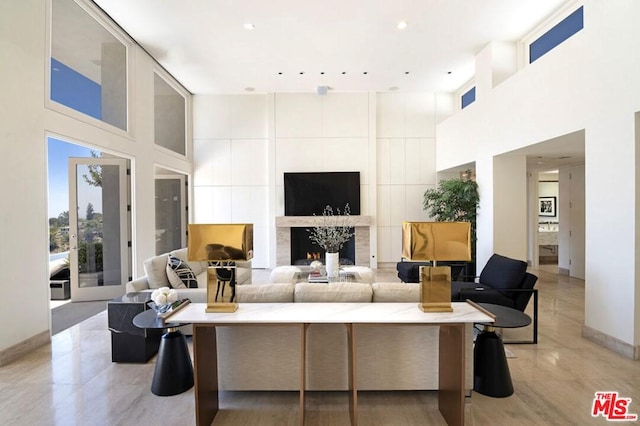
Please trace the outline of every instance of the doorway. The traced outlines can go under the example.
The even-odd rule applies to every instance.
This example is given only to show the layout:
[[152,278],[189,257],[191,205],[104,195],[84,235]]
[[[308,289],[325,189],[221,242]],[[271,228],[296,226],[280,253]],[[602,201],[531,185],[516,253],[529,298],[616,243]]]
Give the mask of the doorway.
[[174,173],[164,169],[158,168],[155,178],[155,212],[156,234],[156,255],[169,252],[181,248],[186,247],[187,241],[187,216],[188,212],[187,199],[187,176],[178,173]]
[[[129,241],[130,237],[130,213],[127,208],[129,197],[128,160],[117,158],[88,147],[51,136],[46,139],[48,153],[47,164],[50,269],[50,280],[46,284],[50,290],[51,328],[53,333],[63,330],[107,308],[103,301],[124,293],[124,284],[129,276],[131,268]],[[97,198],[82,198],[82,202],[73,201],[75,208],[70,208],[70,187],[79,188],[83,185],[91,187],[83,176],[94,180],[94,194],[105,192]],[[75,158],[74,168],[78,178],[83,184],[69,185],[69,164],[71,158]],[[120,213],[123,207],[126,214],[124,218],[118,213],[118,233],[113,233],[114,213],[112,206],[117,206]],[[117,169],[124,170],[125,180],[123,189],[121,172],[105,162],[118,162]],[[116,283],[115,263],[121,264],[116,285],[105,285],[105,273],[107,283]],[[110,191],[118,180],[119,194]],[[114,249],[115,236],[120,244]],[[88,260],[96,261],[89,267]],[[74,210],[79,219],[73,219]],[[83,235],[78,238],[80,228]],[[118,203],[112,202],[117,197]],[[95,284],[92,289],[88,284]],[[77,287],[80,291],[72,291]]]

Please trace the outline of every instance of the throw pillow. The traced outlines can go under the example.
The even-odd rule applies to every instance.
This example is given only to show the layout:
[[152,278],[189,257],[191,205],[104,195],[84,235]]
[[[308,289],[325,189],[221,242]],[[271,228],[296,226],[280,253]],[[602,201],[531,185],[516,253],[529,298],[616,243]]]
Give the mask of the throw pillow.
[[197,288],[198,286],[197,280],[195,274],[186,262],[172,255],[169,255],[167,260],[166,273],[170,283],[173,288]]

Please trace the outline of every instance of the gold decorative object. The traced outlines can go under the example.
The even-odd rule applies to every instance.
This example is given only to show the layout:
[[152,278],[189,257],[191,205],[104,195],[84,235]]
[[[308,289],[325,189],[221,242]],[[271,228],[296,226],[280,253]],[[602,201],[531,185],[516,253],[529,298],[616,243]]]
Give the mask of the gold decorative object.
[[471,261],[471,251],[470,236],[471,226],[469,222],[402,222],[402,257],[409,260],[418,261],[431,261],[433,266],[425,266],[421,268],[421,302],[418,307],[425,312],[452,312],[451,301],[451,271],[449,266],[437,266],[437,261]]
[[216,302],[216,284],[217,286],[216,268],[231,268],[230,264],[236,261],[245,261],[253,258],[253,224],[189,224],[188,229],[188,260],[193,261],[207,261],[210,265],[207,270],[207,305],[206,312],[235,312],[239,305],[235,302]]
[[420,293],[421,297],[420,309],[425,312],[452,312],[451,299],[451,271],[449,266],[423,266],[420,273],[421,281]]
[[402,222],[402,257],[409,260],[424,261],[471,261],[471,251],[470,236],[471,226],[469,222]]

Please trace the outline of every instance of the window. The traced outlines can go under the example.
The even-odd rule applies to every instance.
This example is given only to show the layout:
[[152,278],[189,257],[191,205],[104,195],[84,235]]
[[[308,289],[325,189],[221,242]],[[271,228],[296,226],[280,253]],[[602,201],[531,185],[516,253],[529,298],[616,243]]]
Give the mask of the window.
[[185,117],[185,97],[179,93],[158,74],[154,74],[154,125],[155,143],[160,146],[182,155],[186,155]]
[[117,38],[78,4],[73,0],[52,0],[51,46],[51,70],[50,99],[56,102],[121,129],[127,131],[127,46]]
[[529,63],[532,63],[566,40],[579,31],[583,29],[584,24],[583,13],[583,5],[540,37],[530,44],[529,49]]
[[462,95],[461,100],[461,108],[463,109],[475,101],[475,86]]

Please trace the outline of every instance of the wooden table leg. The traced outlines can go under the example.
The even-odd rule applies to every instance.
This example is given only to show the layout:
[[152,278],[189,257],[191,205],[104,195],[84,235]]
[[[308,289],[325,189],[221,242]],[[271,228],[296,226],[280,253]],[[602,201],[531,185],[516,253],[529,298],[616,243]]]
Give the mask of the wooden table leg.
[[194,392],[195,398],[196,422],[197,426],[210,426],[219,409],[217,368],[217,355],[216,328],[212,326],[194,325],[193,330],[194,376],[195,386]]
[[357,426],[357,367],[356,357],[357,359],[356,342],[355,329],[352,324],[345,324],[347,331],[348,361],[348,373],[349,395],[350,421],[352,426]]
[[300,425],[303,426],[305,421],[305,401],[306,379],[306,337],[309,324],[301,324],[301,354],[300,387],[300,400],[299,404],[300,416]]
[[439,409],[446,421],[448,425],[455,425],[464,426],[465,373],[465,328],[464,324],[440,325],[439,350]]

